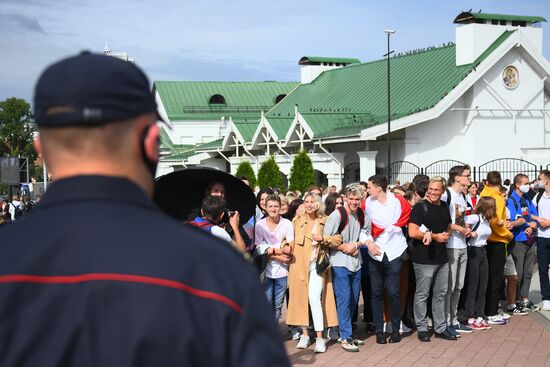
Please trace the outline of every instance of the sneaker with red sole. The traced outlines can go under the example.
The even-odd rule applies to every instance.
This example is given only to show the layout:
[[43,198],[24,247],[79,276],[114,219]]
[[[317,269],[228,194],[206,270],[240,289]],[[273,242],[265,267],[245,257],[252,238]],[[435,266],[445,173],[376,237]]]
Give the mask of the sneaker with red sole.
[[491,326],[487,324],[487,322],[483,319],[480,321],[479,322],[483,327],[484,325],[485,330],[490,330],[491,328]]
[[485,330],[486,328],[481,323],[476,320],[471,323],[468,323],[468,326],[474,330]]

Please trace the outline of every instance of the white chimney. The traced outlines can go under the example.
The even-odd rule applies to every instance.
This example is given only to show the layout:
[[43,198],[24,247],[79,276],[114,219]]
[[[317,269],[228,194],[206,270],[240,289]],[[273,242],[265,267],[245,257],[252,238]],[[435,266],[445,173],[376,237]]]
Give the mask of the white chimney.
[[361,62],[358,59],[348,58],[317,57],[313,56],[303,56],[299,61],[299,65],[301,65],[301,83],[306,84],[310,83],[320,75],[324,71],[343,67],[352,64],[357,64]]
[[541,22],[547,22],[544,18],[536,16],[524,16],[482,13],[463,12],[456,17],[454,23],[458,24],[456,31],[456,65],[458,66],[472,63],[494,42],[507,30],[514,30],[520,33],[519,37],[524,42],[528,42],[537,50],[542,52],[542,33]]

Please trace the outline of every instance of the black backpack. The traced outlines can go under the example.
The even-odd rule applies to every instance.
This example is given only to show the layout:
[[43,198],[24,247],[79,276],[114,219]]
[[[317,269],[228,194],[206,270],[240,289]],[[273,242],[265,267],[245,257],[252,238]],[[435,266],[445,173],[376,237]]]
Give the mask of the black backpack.
[[[340,235],[347,225],[349,221],[349,217],[347,212],[345,208],[343,207],[338,207],[338,210],[340,214],[340,223],[337,232]],[[365,223],[365,216],[364,211],[360,208],[358,208],[357,213],[357,217],[360,224],[360,228],[363,228]]]
[[17,219],[23,216],[23,211],[21,210],[19,205],[17,206],[12,203],[14,202],[10,203],[14,208],[14,218]]

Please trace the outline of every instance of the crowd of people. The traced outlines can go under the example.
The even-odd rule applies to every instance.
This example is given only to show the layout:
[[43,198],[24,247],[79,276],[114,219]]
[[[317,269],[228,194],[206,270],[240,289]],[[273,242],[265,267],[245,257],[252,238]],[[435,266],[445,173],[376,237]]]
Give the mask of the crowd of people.
[[[314,344],[314,352],[323,353],[335,330],[342,349],[357,353],[364,341],[356,337],[360,293],[363,297],[363,319],[379,344],[401,342],[401,333],[417,329],[420,341],[429,342],[432,336],[452,341],[466,334],[504,325],[512,318],[539,309],[529,298],[534,266],[538,263],[543,310],[550,310],[550,171],[541,171],[535,187],[519,172],[505,188],[499,171],[489,172],[485,181],[472,184],[468,165],[452,167],[448,179],[419,175],[410,183],[390,187],[384,176],[374,175],[365,182],[350,184],[343,189],[311,187],[307,191],[282,193],[270,188],[258,189],[256,214],[244,223],[239,212],[227,207],[224,183],[214,181],[205,189],[203,203],[184,220],[177,221],[161,212],[152,200],[160,137],[156,103],[145,74],[134,64],[106,56],[84,52],[50,65],[41,75],[35,88],[34,117],[39,130],[34,146],[55,179],[31,215],[24,214],[26,198],[12,197],[9,202],[1,202],[3,224],[0,250],[0,366],[80,366],[84,365],[151,366],[167,365],[288,366],[289,362],[275,322],[280,320],[286,296],[287,304],[286,321],[300,350]],[[207,234],[203,231],[231,243],[235,249]]]
[[[498,171],[489,172],[483,182],[472,182],[469,165],[452,167],[447,178],[418,175],[410,183],[389,185],[385,176],[374,175],[365,182],[353,183],[336,193],[336,187],[311,187],[304,193],[290,191],[285,194],[276,189],[258,189],[253,243],[245,246],[254,257],[265,256],[261,279],[276,320],[280,319],[286,294],[287,306],[286,321],[300,350],[314,343],[314,352],[324,353],[331,335],[337,330],[338,340],[345,351],[356,352],[364,342],[356,337],[359,297],[362,290],[364,307],[363,316],[368,331],[374,333],[378,344],[401,342],[401,333],[417,330],[420,341],[430,342],[429,326],[433,328],[433,337],[454,341],[466,334],[507,324],[513,315],[524,315],[540,309],[550,310],[550,288],[548,276],[550,257],[550,171],[542,171],[533,184],[525,174],[518,173],[506,188]],[[538,259],[543,303],[536,306],[529,297],[531,279]]]

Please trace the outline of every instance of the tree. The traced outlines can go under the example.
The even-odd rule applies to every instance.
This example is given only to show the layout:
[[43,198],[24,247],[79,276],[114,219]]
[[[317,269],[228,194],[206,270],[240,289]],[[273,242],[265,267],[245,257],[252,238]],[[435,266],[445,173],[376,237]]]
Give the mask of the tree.
[[258,185],[262,188],[274,188],[276,187],[282,189],[283,184],[283,180],[278,166],[273,156],[271,156],[267,161],[263,162],[258,173]]
[[252,167],[249,161],[245,160],[239,164],[236,174],[236,177],[240,177],[245,176],[248,178],[250,185],[251,188],[254,189],[256,185],[256,177]]
[[35,131],[29,103],[23,99],[12,97],[0,102],[0,156],[23,157],[29,158],[29,162],[33,163],[36,158],[36,154],[33,149],[32,145],[33,141],[33,136]]
[[15,157],[28,158],[29,166],[29,174],[31,177],[35,174],[36,168],[34,164],[37,156],[33,148],[33,140],[35,132],[34,122],[29,103],[23,99],[12,97],[0,102],[0,157]]
[[290,190],[298,190],[304,192],[311,186],[315,184],[315,177],[311,159],[310,159],[305,150],[301,150],[294,158],[293,163],[290,174],[289,185]]

